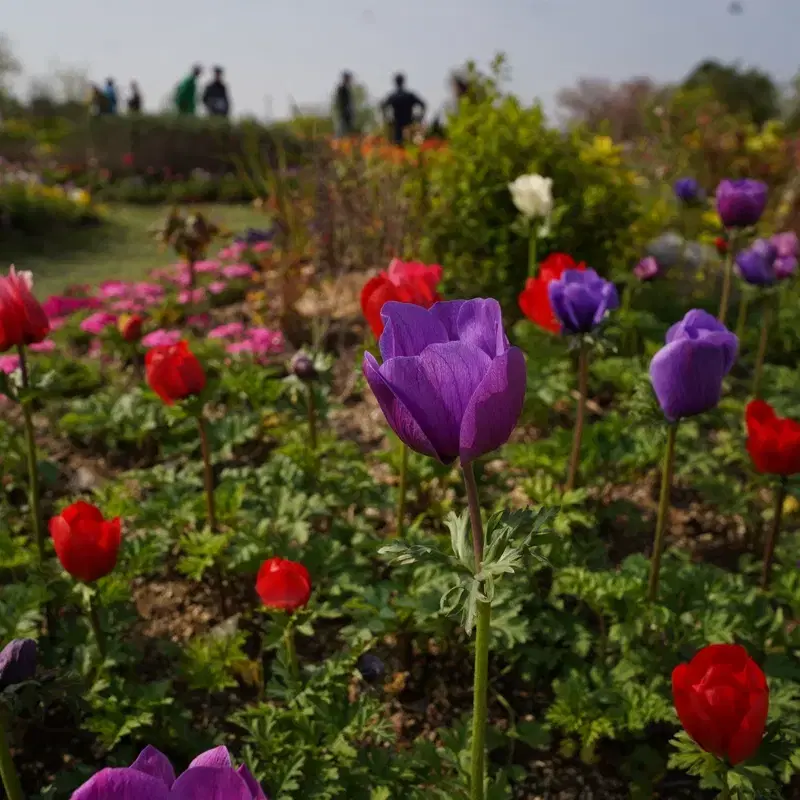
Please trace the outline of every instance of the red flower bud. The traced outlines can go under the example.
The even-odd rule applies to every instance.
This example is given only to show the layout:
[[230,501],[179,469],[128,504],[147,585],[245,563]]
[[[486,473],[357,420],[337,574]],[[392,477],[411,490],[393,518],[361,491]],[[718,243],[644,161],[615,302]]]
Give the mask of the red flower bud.
[[94,506],[81,500],[65,508],[60,515],[52,518],[49,524],[49,528],[57,556],[64,569],[75,578],[88,583],[98,580],[111,572],[116,565],[121,539],[121,529],[119,517],[109,521],[104,520],[102,513]]
[[142,316],[137,314],[120,316],[117,322],[118,329],[124,340],[128,342],[133,342],[138,341],[141,337],[144,320]]
[[205,388],[206,378],[202,365],[190,350],[186,341],[182,340],[176,344],[157,346],[148,350],[145,358],[146,376],[149,385],[167,405],[171,405],[190,396],[197,395]]
[[745,414],[748,435],[746,447],[758,472],[786,476],[800,473],[800,423],[790,419],[778,417],[772,407],[763,400],[754,400],[747,405]]
[[0,277],[0,352],[4,352],[15,346],[43,342],[50,330],[49,320],[43,309],[31,292],[32,280],[29,272],[16,272],[12,265],[7,277]]
[[525,288],[520,294],[518,300],[520,308],[528,319],[544,329],[557,334],[561,331],[561,325],[555,316],[550,303],[548,288],[550,282],[560,279],[566,270],[585,271],[586,267],[583,262],[577,264],[570,255],[562,253],[553,253],[542,262],[536,277],[527,279]]
[[279,610],[292,611],[307,604],[311,594],[311,583],[308,571],[304,565],[278,557],[274,557],[267,560],[262,564],[257,577],[256,590],[265,606],[269,608]]
[[689,663],[680,664],[672,673],[672,683],[674,702],[679,719],[686,731],[701,748],[735,765],[751,756],[757,751],[763,736],[768,712],[769,692],[765,676],[743,647],[738,645],[716,644],[701,649]]
[[715,237],[715,245],[717,252],[720,256],[726,255],[728,251],[728,242],[726,238],[722,236]]

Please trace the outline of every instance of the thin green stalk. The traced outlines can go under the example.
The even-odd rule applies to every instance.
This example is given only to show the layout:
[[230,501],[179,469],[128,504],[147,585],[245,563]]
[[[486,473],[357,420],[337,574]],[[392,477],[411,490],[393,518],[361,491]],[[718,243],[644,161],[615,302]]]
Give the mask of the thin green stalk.
[[[25,398],[21,404],[24,418],[29,479],[30,505],[30,510],[34,534],[36,541],[40,565],[45,562],[45,544],[40,505],[40,496],[35,435],[30,400]],[[24,347],[20,345],[18,349],[20,361],[20,367],[23,389],[27,392],[30,387],[30,383]]]
[[528,273],[529,277],[535,277],[538,270],[537,251],[538,227],[536,223],[532,221],[530,223],[529,243],[528,254]]
[[0,713],[0,776],[8,800],[24,800],[24,796],[18,774],[11,755],[9,742],[7,732],[7,719],[5,714]]
[[787,487],[785,478],[781,478],[776,487],[774,494],[773,518],[765,545],[762,567],[761,588],[765,590],[769,588],[775,549],[778,541],[782,519],[783,507],[786,497]]
[[312,454],[316,454],[317,448],[317,423],[316,406],[313,386],[310,382],[307,387],[307,413],[308,425],[309,447]]
[[568,474],[566,485],[566,491],[572,491],[576,486],[580,460],[581,444],[588,390],[588,346],[583,340],[580,345],[578,367],[578,396],[576,416]]
[[719,800],[731,800],[731,791],[730,786],[728,780],[728,773],[725,768],[722,775],[722,784],[723,782],[722,790],[719,796]]
[[[491,603],[478,601],[477,606],[474,681],[473,716],[471,759],[470,800],[484,800],[486,733],[488,713],[487,699],[489,678],[488,669],[491,619]],[[478,493],[472,463],[462,466],[473,537],[473,548],[476,576],[481,572],[484,550],[484,537]]]
[[752,392],[753,398],[760,398],[760,393],[761,383],[768,342],[769,329],[772,317],[772,305],[768,298],[762,314],[762,320],[760,336],[755,365],[754,370]]
[[664,547],[664,538],[669,512],[672,481],[674,465],[675,448],[678,423],[673,423],[669,425],[663,464],[661,486],[654,546],[651,561],[651,567],[648,586],[648,600],[652,602],[656,600],[658,589],[661,560]]
[[284,633],[284,642],[288,667],[293,681],[297,683],[300,679],[299,664],[297,655],[294,631],[294,627],[291,618],[287,623]]
[[399,477],[397,511],[397,533],[398,537],[403,537],[405,528],[404,524],[405,520],[407,480],[409,449],[404,443],[401,443],[401,459]]
[[725,325],[730,298],[732,282],[734,255],[735,234],[731,231],[728,236],[728,250],[725,261],[722,290],[718,315],[718,320]]
[[741,295],[738,313],[735,333],[741,343],[745,334],[745,330],[749,306],[749,302],[750,298],[747,290],[743,288]]
[[106,654],[106,642],[105,635],[102,629],[99,610],[100,606],[96,593],[93,593],[90,598],[88,611],[90,623],[97,647],[102,660],[105,660]]

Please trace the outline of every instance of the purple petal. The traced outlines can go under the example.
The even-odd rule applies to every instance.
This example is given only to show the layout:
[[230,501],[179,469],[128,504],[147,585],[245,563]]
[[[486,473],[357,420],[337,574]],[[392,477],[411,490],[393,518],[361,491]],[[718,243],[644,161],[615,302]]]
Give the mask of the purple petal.
[[439,458],[435,448],[404,404],[395,394],[393,389],[389,386],[380,372],[379,366],[373,355],[367,352],[364,357],[363,364],[363,372],[381,408],[388,423],[397,436],[412,449],[418,452],[435,458]]
[[72,800],[170,800],[172,796],[169,790],[161,780],[136,769],[128,768],[112,769],[106,768],[94,775],[91,779],[72,794]]
[[15,639],[8,643],[0,652],[0,689],[30,680],[34,677],[37,663],[37,646],[35,641],[31,639]]
[[709,338],[698,339],[681,339],[665,346],[653,358],[650,365],[650,374],[652,385],[665,416],[672,421],[702,413],[716,406],[720,399],[723,379],[730,367],[729,347]]
[[448,342],[449,338],[446,329],[436,317],[420,306],[414,304],[389,301],[382,306],[381,315],[384,322],[384,330],[379,341],[380,352],[384,360],[397,357],[406,357],[419,355],[429,344]]
[[430,313],[438,319],[444,326],[447,332],[449,341],[456,341],[459,339],[458,330],[458,320],[462,307],[469,301],[461,300],[455,300],[451,301],[444,301],[436,303],[430,308]]
[[466,464],[484,454],[496,449],[506,443],[517,422],[524,403],[526,378],[525,358],[520,349],[513,347],[493,360],[483,379],[472,395],[463,416],[460,433],[460,456],[462,464]]
[[487,354],[491,359],[509,350],[509,343],[504,331],[502,321],[502,313],[499,303],[493,299],[475,299],[464,302],[459,311],[457,321],[458,340],[469,345],[473,345]]
[[231,757],[229,752],[225,746],[219,746],[198,755],[189,765],[188,769],[200,767],[222,767],[233,768]]
[[693,309],[688,312],[682,320],[670,327],[666,335],[666,343],[670,344],[674,339],[687,337],[692,338],[697,338],[700,331],[706,331],[729,332],[724,324],[719,321],[709,313],[701,309]]
[[609,310],[616,309],[619,305],[619,299],[616,287],[613,283],[604,281],[599,293],[599,299],[593,320],[594,325],[599,325],[607,314]]
[[253,776],[248,767],[244,763],[238,768],[237,773],[246,783],[251,793],[253,800],[268,800],[267,796],[262,789],[260,785]]
[[159,779],[169,788],[175,782],[175,772],[168,758],[155,747],[148,745],[139,755],[130,768],[135,769]]
[[169,796],[170,800],[254,800],[251,791],[244,779],[231,768],[208,766],[195,766],[186,770],[176,781]]

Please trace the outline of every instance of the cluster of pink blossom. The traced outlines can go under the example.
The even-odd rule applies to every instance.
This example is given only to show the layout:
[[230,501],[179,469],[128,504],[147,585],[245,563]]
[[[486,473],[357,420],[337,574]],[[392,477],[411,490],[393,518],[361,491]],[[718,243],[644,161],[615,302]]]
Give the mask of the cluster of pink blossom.
[[282,332],[263,327],[256,327],[246,328],[242,322],[233,322],[216,327],[208,332],[208,338],[226,340],[225,350],[231,355],[246,354],[261,356],[282,352],[284,348],[284,341]]

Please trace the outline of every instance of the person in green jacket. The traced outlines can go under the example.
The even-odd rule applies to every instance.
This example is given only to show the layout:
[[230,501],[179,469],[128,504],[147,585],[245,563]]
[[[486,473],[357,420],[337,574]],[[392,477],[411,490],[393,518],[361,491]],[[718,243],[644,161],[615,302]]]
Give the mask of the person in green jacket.
[[175,93],[175,104],[178,114],[194,115],[196,111],[197,85],[198,79],[202,72],[202,67],[195,65],[192,69],[191,73],[180,82]]

